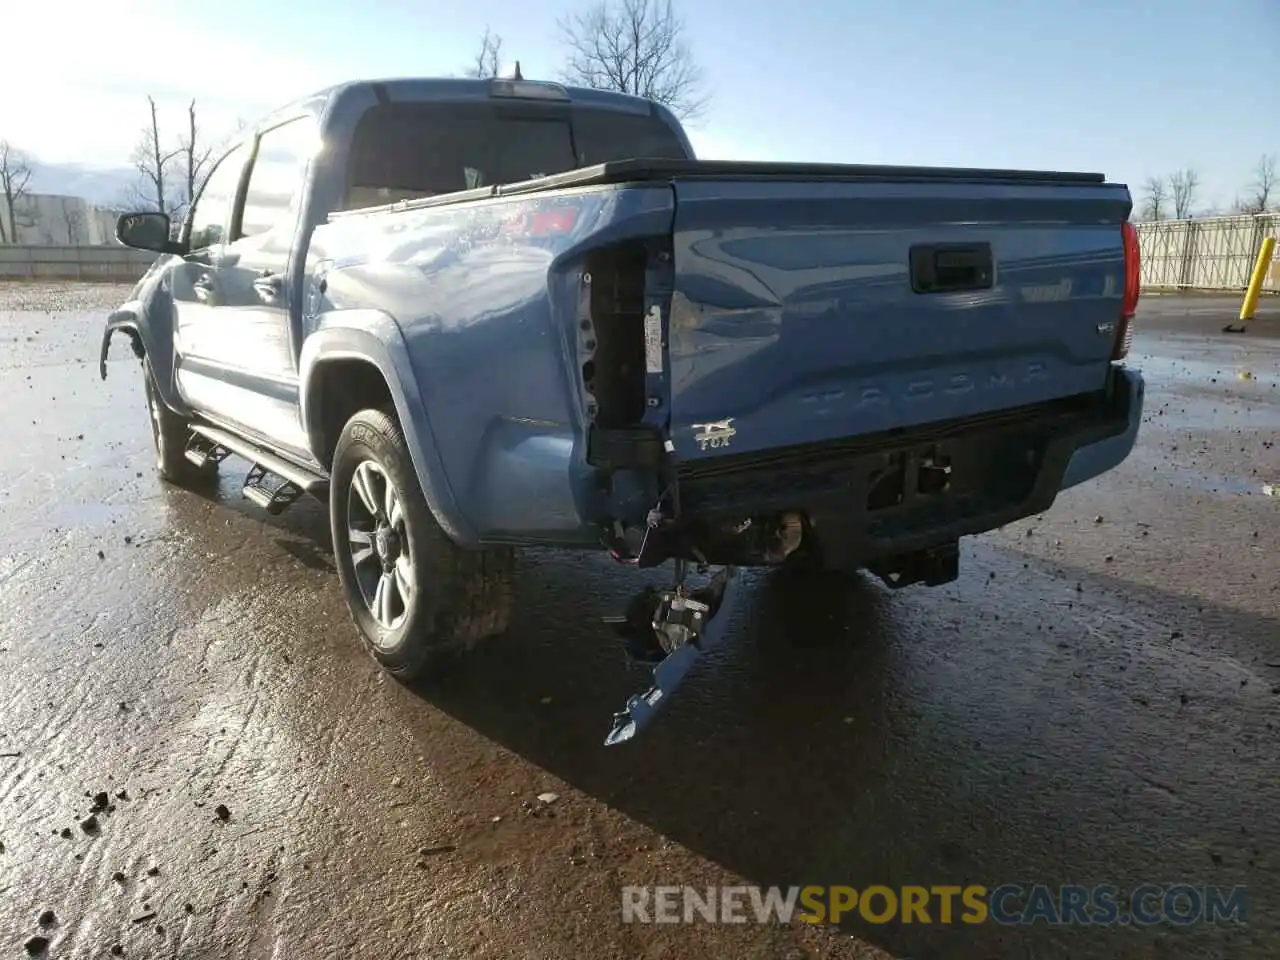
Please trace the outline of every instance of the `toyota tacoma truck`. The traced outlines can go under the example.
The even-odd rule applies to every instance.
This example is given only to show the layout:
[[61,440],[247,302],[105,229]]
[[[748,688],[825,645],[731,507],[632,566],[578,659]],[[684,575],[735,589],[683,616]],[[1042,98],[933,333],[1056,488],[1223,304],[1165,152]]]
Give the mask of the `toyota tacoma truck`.
[[1143,407],[1143,377],[1124,364],[1140,288],[1130,191],[1098,174],[983,169],[699,161],[673,114],[644,98],[524,80],[404,79],[345,83],[288,106],[246,131],[219,156],[180,226],[158,211],[124,214],[116,227],[120,242],[161,255],[105,326],[100,367],[104,379],[111,335],[125,333],[140,361],[160,477],[188,487],[205,483],[231,454],[249,463],[243,495],[272,515],[307,495],[327,501],[339,581],[363,644],[390,673],[409,680],[509,624],[514,550],[523,545],[604,551],[640,569],[672,562],[670,587],[644,590],[613,623],[626,653],[654,667],[653,683],[616,714],[605,743],[624,742],[645,726],[724,626],[713,622],[741,567],[783,565],[815,572],[866,569],[893,587],[943,584],[958,577],[958,540],[1049,509],[1058,492],[1117,466],[1133,448]]

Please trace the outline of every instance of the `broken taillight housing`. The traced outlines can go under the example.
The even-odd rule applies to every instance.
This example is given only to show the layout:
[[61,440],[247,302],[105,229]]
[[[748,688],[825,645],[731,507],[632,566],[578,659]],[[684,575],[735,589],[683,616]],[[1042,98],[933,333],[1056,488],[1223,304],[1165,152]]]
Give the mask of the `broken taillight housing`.
[[1133,334],[1133,322],[1140,295],[1140,250],[1136,229],[1131,222],[1126,221],[1121,224],[1124,262],[1124,283],[1121,312],[1111,360],[1116,361],[1124,359],[1129,351]]

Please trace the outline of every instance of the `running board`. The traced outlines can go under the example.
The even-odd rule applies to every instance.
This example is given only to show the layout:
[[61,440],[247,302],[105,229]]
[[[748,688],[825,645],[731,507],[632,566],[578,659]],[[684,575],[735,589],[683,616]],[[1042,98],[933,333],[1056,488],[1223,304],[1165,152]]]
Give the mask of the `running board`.
[[[279,514],[305,493],[322,500],[328,495],[328,479],[322,475],[284,459],[268,450],[225,430],[203,424],[192,425],[192,437],[188,450],[198,450],[200,455],[212,443],[212,450],[207,456],[223,459],[228,451],[250,462],[251,468],[246,477],[243,492],[245,497],[271,514]],[[281,478],[285,482],[273,487],[265,483],[268,474]]]
[[267,478],[271,472],[256,462],[251,467],[246,476],[242,490],[242,495],[271,515],[278,515],[304,495],[305,491],[294,483],[286,479],[277,484],[269,484]]
[[202,470],[212,465],[216,466],[224,460],[231,454],[230,450],[202,436],[192,434],[189,438],[184,454],[185,459],[197,468]]

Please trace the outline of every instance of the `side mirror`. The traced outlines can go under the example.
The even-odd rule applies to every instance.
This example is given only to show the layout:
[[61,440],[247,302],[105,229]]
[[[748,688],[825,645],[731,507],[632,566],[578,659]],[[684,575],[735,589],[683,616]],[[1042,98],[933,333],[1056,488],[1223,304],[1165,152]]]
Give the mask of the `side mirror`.
[[171,221],[167,214],[159,212],[138,212],[121,215],[117,220],[116,237],[119,242],[128,247],[162,253],[179,253],[179,245],[170,239]]

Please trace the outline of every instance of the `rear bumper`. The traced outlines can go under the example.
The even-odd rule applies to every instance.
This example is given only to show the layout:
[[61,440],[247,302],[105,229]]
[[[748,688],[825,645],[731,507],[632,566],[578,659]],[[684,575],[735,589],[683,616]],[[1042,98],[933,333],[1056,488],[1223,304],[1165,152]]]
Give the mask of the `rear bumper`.
[[1114,468],[1127,458],[1135,445],[1143,412],[1145,387],[1144,379],[1138,371],[1125,368],[1116,368],[1110,386],[1115,393],[1122,394],[1127,403],[1115,413],[1124,415],[1125,427],[1124,432],[1106,438],[1083,443],[1075,448],[1071,455],[1059,486],[1059,490],[1067,489],[1094,478]]
[[1112,367],[1104,391],[992,415],[828,443],[682,464],[678,471],[682,519],[688,524],[713,530],[745,519],[795,511],[805,515],[824,558],[839,565],[864,565],[880,558],[934,547],[1048,510],[1060,490],[1083,482],[1117,466],[1134,447],[1143,409],[1144,380],[1136,370]]

